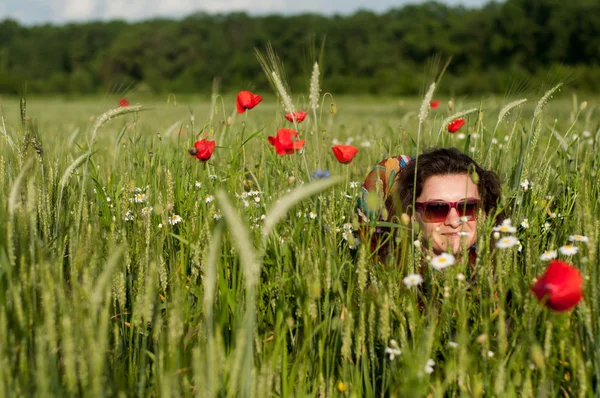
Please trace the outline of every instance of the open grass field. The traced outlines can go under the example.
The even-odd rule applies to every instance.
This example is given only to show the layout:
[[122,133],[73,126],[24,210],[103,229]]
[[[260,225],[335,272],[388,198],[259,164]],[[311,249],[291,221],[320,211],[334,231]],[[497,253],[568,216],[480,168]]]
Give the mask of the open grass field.
[[[132,106],[118,108],[119,97],[76,99],[28,98],[24,107],[16,98],[0,98],[4,118],[0,129],[0,397],[100,396],[179,397],[249,396],[456,397],[470,396],[589,397],[600,394],[600,257],[599,112],[597,98],[584,103],[564,88],[553,99],[548,87],[518,103],[519,98],[454,98],[450,111],[447,97],[436,110],[421,105],[423,98],[321,98],[314,113],[307,98],[293,97],[296,109],[310,111],[306,120],[295,127],[306,144],[301,152],[279,157],[266,139],[282,127],[293,128],[276,96],[268,96],[252,110],[237,115],[234,95],[211,99],[129,97]],[[480,224],[476,267],[470,268],[465,258],[441,272],[432,268],[424,245],[414,245],[420,231],[393,218],[393,243],[401,247],[400,253],[376,264],[368,245],[358,241],[356,203],[362,181],[374,165],[390,155],[414,155],[431,146],[454,146],[470,154],[479,163],[496,171],[503,181],[503,197],[499,207],[510,216],[519,244],[507,249],[493,248],[493,217]],[[541,254],[564,247],[575,233],[587,237],[587,242],[571,242],[577,253],[556,255],[582,271],[584,298],[573,310],[557,313],[539,303],[529,288],[548,266]],[[199,136],[217,141],[210,161],[201,162],[187,153]],[[330,149],[334,142],[350,143],[360,149],[351,164],[339,164]],[[421,287],[407,287],[403,278],[416,272],[424,276]],[[447,133],[446,124],[461,116],[467,123],[455,134]],[[327,170],[331,177],[313,179],[316,170]]]

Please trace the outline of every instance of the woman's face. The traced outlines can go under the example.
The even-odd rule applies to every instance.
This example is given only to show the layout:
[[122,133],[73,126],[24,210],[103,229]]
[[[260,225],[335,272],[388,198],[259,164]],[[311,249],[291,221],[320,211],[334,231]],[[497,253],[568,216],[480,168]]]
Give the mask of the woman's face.
[[[460,254],[464,247],[469,248],[477,242],[477,220],[473,217],[462,218],[456,208],[451,208],[446,218],[441,221],[426,221],[424,213],[422,209],[416,212],[416,218],[424,232],[424,245],[428,246],[430,240],[435,255],[449,251],[455,255]],[[480,199],[478,188],[467,174],[456,174],[452,175],[438,175],[430,177],[424,183],[420,196],[416,198],[416,203],[431,202],[460,202],[466,200],[470,203]],[[464,206],[456,205],[462,210]]]

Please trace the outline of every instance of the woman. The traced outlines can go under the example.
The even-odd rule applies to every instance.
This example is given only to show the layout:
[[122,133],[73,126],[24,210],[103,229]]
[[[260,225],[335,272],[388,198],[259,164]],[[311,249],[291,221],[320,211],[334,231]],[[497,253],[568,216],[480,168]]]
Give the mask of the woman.
[[[463,252],[463,248],[470,248],[473,255],[477,237],[477,222],[489,215],[494,215],[497,203],[501,194],[501,186],[496,174],[479,166],[473,159],[454,148],[428,149],[415,160],[404,156],[383,160],[368,176],[363,186],[362,196],[359,200],[359,213],[364,221],[376,220],[397,222],[402,219],[402,214],[406,213],[418,222],[423,232],[423,247],[437,255],[449,251],[459,257]],[[391,229],[378,227],[371,238],[372,248],[379,256],[389,254],[389,244],[382,244],[382,239]],[[364,238],[372,231],[362,228],[361,234]]]

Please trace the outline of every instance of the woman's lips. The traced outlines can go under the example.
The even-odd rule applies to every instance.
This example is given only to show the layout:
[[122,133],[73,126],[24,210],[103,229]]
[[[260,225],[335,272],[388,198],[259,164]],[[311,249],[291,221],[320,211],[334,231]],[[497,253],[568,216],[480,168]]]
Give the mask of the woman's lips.
[[454,232],[442,233],[441,235],[448,238],[454,239],[462,237],[466,237],[470,235],[472,233],[468,232],[464,232],[458,231],[459,232]]

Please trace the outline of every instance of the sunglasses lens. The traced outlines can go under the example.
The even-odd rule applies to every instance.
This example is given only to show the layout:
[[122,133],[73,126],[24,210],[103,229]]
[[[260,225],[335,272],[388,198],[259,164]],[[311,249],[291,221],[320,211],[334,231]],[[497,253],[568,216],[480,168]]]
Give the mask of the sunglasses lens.
[[425,221],[430,222],[440,222],[445,220],[450,210],[450,204],[443,202],[436,202],[432,203],[429,203],[425,206],[423,216],[424,214]]
[[461,217],[471,217],[473,220],[476,216],[478,208],[478,201],[466,201],[468,202],[464,202],[458,203],[456,207],[458,212]]

